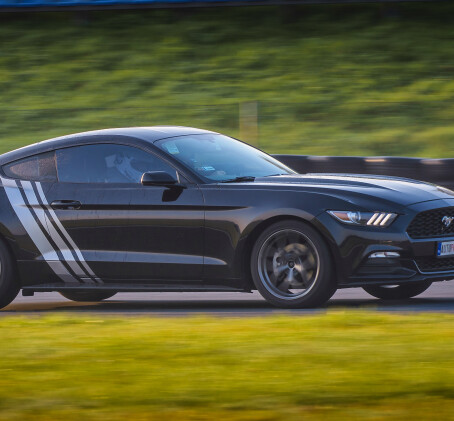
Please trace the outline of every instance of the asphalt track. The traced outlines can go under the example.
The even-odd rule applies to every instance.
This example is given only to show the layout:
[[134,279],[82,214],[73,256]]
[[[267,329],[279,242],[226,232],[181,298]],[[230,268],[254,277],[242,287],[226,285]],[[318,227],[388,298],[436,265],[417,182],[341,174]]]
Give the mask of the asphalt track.
[[25,315],[69,312],[79,314],[118,315],[182,316],[191,315],[219,315],[236,317],[275,314],[309,314],[322,311],[337,309],[366,309],[389,312],[427,312],[454,313],[454,281],[434,283],[426,292],[415,298],[401,301],[384,301],[373,298],[359,288],[339,290],[327,305],[320,309],[309,309],[287,310],[276,309],[264,301],[258,293],[120,293],[108,300],[96,303],[87,303],[71,302],[57,293],[38,293],[33,297],[26,297],[18,296],[15,301],[0,312],[2,316],[15,314]]

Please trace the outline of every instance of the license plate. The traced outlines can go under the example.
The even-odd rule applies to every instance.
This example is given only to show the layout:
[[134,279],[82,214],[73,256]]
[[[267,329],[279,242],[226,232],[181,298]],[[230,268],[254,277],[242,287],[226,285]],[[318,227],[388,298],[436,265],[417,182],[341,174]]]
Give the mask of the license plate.
[[438,244],[437,251],[437,255],[438,257],[449,256],[454,255],[454,241],[448,241],[446,242],[439,242]]

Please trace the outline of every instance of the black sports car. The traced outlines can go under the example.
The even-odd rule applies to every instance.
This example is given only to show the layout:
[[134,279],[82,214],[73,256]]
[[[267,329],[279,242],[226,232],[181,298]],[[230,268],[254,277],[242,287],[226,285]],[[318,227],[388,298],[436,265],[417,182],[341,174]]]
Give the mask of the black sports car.
[[320,305],[329,299],[337,288],[360,287],[379,298],[408,298],[423,292],[431,282],[454,278],[454,192],[415,180],[377,176],[314,174],[299,175],[272,157],[244,143],[214,132],[184,127],[151,127],[101,130],[66,136],[34,144],[0,156],[1,175],[0,206],[0,307],[8,305],[22,288],[24,296],[43,291],[57,291],[67,298],[78,301],[103,300],[120,291],[249,291],[256,289],[272,304],[288,308]]

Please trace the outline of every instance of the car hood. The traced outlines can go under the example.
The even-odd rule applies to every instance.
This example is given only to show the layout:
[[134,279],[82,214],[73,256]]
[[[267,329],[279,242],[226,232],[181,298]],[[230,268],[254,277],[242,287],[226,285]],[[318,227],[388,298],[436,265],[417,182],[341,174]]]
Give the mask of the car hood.
[[454,191],[432,184],[410,179],[394,177],[374,175],[342,174],[326,174],[318,173],[316,174],[302,174],[259,177],[255,179],[254,184],[283,186],[295,188],[299,190],[324,192],[328,194],[342,193],[342,195],[350,193],[355,196],[360,195],[365,195],[373,198],[380,199],[406,206],[417,203],[443,199],[454,199]]

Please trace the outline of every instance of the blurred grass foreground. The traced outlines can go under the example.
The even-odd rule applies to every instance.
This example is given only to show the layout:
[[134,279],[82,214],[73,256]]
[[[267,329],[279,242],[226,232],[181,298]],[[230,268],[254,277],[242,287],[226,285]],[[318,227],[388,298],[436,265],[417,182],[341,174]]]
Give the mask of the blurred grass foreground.
[[118,318],[91,316],[1,317],[0,322],[0,420],[7,420],[211,420],[383,420],[454,420],[454,315],[395,315],[360,312],[333,312],[302,317],[276,316],[234,319],[201,317],[175,318],[124,317]]
[[[54,136],[98,128],[141,125],[176,124],[211,129],[256,142],[268,152],[332,155],[394,155],[440,157],[454,157],[454,3],[428,2],[418,4],[253,7],[133,11],[36,13],[0,14],[0,152]],[[241,111],[257,113],[241,123]],[[258,133],[254,128],[254,120],[258,121]]]

